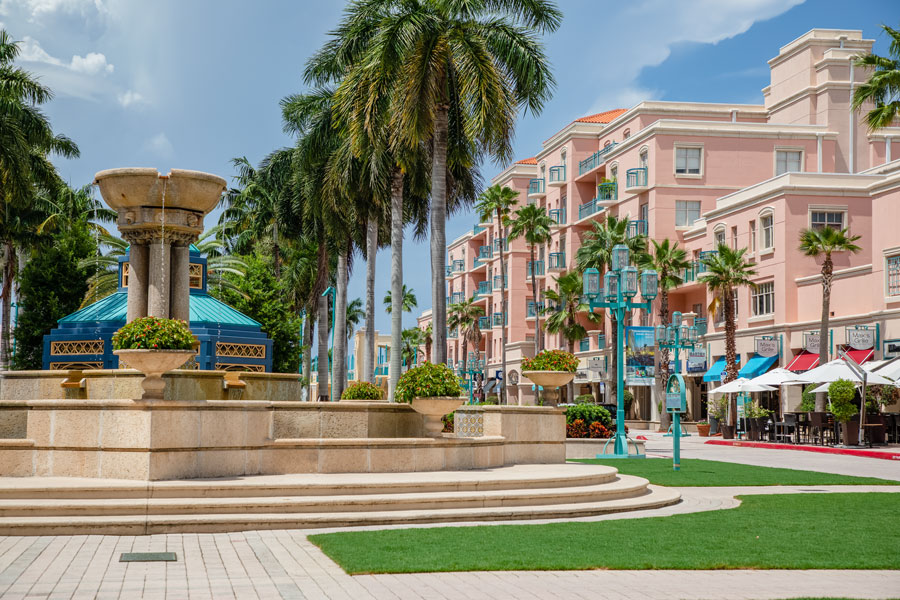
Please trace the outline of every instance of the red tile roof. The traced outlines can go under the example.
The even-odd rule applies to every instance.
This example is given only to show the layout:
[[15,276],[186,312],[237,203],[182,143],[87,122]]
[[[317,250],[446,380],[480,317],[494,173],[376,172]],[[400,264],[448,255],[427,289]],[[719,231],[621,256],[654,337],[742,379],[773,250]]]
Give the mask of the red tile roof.
[[530,157],[532,158],[528,158],[517,161],[516,161],[515,165],[516,164],[536,165],[537,161],[536,157]]
[[626,112],[627,109],[615,109],[575,119],[575,122],[596,123],[609,123],[617,117]]

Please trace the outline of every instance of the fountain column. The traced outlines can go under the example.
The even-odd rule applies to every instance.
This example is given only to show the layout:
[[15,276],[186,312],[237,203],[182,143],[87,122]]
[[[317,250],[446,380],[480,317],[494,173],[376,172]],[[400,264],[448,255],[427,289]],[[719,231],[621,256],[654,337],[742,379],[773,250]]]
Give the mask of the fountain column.
[[129,257],[127,303],[127,314],[126,323],[147,316],[148,300],[148,268],[149,248],[145,241],[135,236],[127,236],[126,241],[130,242]]
[[172,247],[171,270],[172,274],[171,289],[171,298],[170,313],[172,318],[181,320],[189,321],[190,277],[190,263],[189,259],[190,253],[189,242],[175,242]]
[[170,291],[169,287],[170,273],[170,242],[161,235],[157,235],[150,244],[149,269],[149,284],[147,308],[147,315],[162,318],[169,318],[169,307]]

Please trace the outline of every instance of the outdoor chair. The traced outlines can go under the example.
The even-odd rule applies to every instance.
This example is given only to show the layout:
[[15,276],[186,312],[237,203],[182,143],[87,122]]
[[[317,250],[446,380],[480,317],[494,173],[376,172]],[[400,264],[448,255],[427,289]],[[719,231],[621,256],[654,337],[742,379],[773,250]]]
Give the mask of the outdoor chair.
[[775,434],[776,442],[782,442],[795,443],[794,435],[795,435],[797,427],[797,415],[792,413],[786,413],[783,417],[782,421],[776,422],[775,427]]
[[829,425],[827,412],[810,412],[809,415],[810,418],[809,425],[810,434],[812,443],[820,445],[834,445],[834,430],[833,425]]

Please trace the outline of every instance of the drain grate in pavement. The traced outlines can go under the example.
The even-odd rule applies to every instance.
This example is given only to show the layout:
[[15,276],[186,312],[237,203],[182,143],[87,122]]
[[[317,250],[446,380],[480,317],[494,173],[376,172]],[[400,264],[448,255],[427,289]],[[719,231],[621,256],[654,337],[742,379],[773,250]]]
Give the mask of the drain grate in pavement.
[[172,552],[131,552],[129,553],[122,553],[120,556],[120,562],[148,562],[171,561],[177,561],[176,553]]

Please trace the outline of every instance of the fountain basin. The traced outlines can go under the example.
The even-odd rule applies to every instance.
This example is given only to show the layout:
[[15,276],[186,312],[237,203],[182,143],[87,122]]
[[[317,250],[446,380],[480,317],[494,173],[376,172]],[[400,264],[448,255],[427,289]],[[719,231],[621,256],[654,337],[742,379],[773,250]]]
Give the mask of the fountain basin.
[[206,214],[215,207],[227,183],[224,178],[211,174],[192,170],[172,169],[168,175],[163,176],[154,168],[117,168],[98,172],[95,176],[95,182],[99,187],[104,200],[114,210],[142,207],[162,207],[165,197],[165,207],[192,211]]

